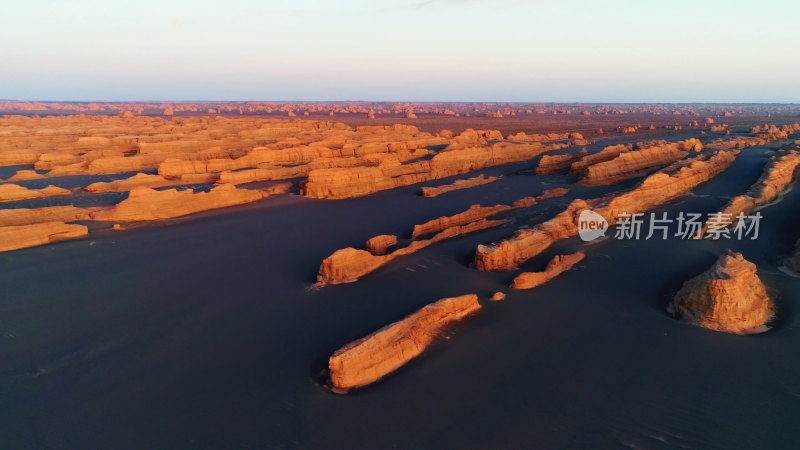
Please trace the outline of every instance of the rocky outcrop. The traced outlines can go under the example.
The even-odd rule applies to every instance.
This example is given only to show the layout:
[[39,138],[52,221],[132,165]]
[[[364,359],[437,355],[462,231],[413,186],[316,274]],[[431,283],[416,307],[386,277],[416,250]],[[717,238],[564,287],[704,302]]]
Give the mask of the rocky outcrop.
[[395,371],[427,349],[437,338],[443,335],[448,327],[479,311],[481,306],[476,295],[466,295],[461,297],[445,298],[426,306],[405,318],[352,343],[346,345],[338,350],[330,357],[328,366],[330,387],[337,392],[345,393],[349,390],[366,386],[375,382]]
[[16,226],[6,226],[0,227],[0,252],[19,249],[46,244],[62,240],[71,239],[81,237],[88,235],[88,229],[86,226],[74,224],[66,224],[62,222],[47,222],[35,224]]
[[125,192],[140,187],[156,188],[180,184],[175,180],[169,180],[159,175],[152,175],[141,173],[125,179],[108,182],[99,182],[93,183],[86,187],[83,191],[96,193],[105,192]]
[[500,142],[489,146],[465,146],[452,144],[429,160],[424,160],[403,164],[398,161],[389,159],[383,160],[377,166],[312,170],[308,175],[308,180],[305,187],[305,195],[314,198],[325,198],[336,199],[357,197],[384,190],[452,176],[506,163],[528,160],[548,151],[569,147],[571,144],[553,144],[545,145],[538,143],[515,144],[506,142]]
[[461,225],[451,226],[439,232],[429,239],[411,241],[407,246],[395,250],[389,254],[378,255],[370,251],[358,250],[351,247],[338,250],[322,262],[317,279],[317,284],[321,286],[351,282],[355,281],[361,277],[373,272],[397,257],[412,254],[434,243],[447,239],[498,226],[508,222],[504,220],[492,220],[483,219]]
[[589,155],[583,157],[579,160],[571,164],[571,172],[577,175],[582,175],[587,167],[614,159],[622,153],[633,151],[633,146],[629,144],[625,145],[620,144],[606,147],[599,152]]
[[544,200],[563,196],[567,194],[569,190],[565,188],[553,188],[555,189],[545,190],[541,195],[534,197],[526,197],[516,201],[512,204],[512,208],[523,208],[532,206]]
[[689,140],[633,151],[621,153],[614,159],[589,166],[585,170],[582,184],[601,185],[614,184],[622,180],[641,174],[642,172],[667,165],[685,157],[688,151],[698,147],[702,148],[702,144],[693,140]]
[[23,181],[41,179],[46,178],[44,175],[40,174],[34,170],[19,170],[12,176],[5,180],[8,181]]
[[28,225],[46,222],[67,222],[91,220],[91,212],[98,208],[90,209],[85,209],[72,206],[56,206],[52,207],[48,207],[32,209],[17,208],[11,209],[0,209],[0,227]]
[[499,292],[495,292],[491,298],[492,301],[501,301],[505,299],[506,298],[506,294],[502,292],[498,291]]
[[72,194],[69,190],[50,185],[42,189],[30,189],[14,184],[2,184],[0,187],[0,202],[10,202],[28,199],[41,198],[52,196],[64,195],[68,195]]
[[580,153],[576,154],[548,155],[543,155],[535,172],[538,175],[550,175],[565,170],[571,166],[573,162],[575,162],[587,156],[588,154],[587,150],[583,149]]
[[136,188],[130,191],[128,198],[108,210],[100,211],[91,214],[94,220],[102,221],[127,222],[155,220],[178,217],[202,211],[253,202],[273,194],[286,193],[292,184],[287,183],[265,190],[256,190],[238,189],[232,185],[221,185],[212,189],[208,192],[202,192],[196,193],[190,189],[179,191],[175,189],[159,191],[144,187]]
[[585,258],[583,251],[568,255],[560,255],[553,258],[543,272],[525,272],[520,274],[513,280],[512,289],[528,289],[536,287],[546,283],[562,273],[570,269],[576,264]]
[[710,228],[717,230],[726,228],[730,225],[737,223],[737,217],[741,214],[748,215],[754,208],[765,205],[775,200],[794,180],[797,170],[800,165],[800,152],[793,150],[782,150],[772,157],[766,165],[760,178],[753,184],[745,195],[736,196],[714,217],[707,222],[700,234],[705,235]]
[[482,174],[472,178],[457,180],[451,184],[434,187],[422,187],[421,194],[425,197],[435,197],[451,191],[470,188],[473,187],[491,183],[500,179],[497,177],[486,177]]
[[388,249],[397,245],[399,241],[395,235],[380,235],[369,239],[366,243],[367,250],[374,255],[382,255],[386,254]]
[[745,260],[741,254],[729,252],[721,256],[710,269],[685,283],[675,297],[671,309],[677,317],[692,324],[718,331],[739,334],[750,334],[766,331],[766,323],[773,317],[774,306],[766,291],[765,287],[758,276],[755,264]]
[[590,209],[604,217],[610,224],[614,224],[621,213],[633,214],[642,212],[689,193],[695,187],[713,177],[728,167],[734,161],[734,153],[721,151],[710,156],[702,155],[675,163],[650,176],[632,190],[609,200],[604,198],[589,200],[577,199],[570,204],[567,209],[552,219],[530,228],[519,230],[509,239],[490,245],[479,245],[475,257],[476,266],[479,270],[490,271],[501,271],[514,269],[518,264],[540,253],[555,241],[578,234],[577,219],[583,210]]
[[420,225],[415,225],[411,238],[415,239],[421,236],[432,233],[437,233],[448,228],[461,225],[479,220],[499,213],[511,209],[511,207],[504,205],[498,205],[491,207],[484,207],[477,204],[471,205],[469,209],[461,213],[451,216],[443,216]]
[[377,255],[365,250],[359,250],[349,247],[337,251],[323,261],[320,267],[317,281],[319,285],[337,284],[355,281],[359,278],[376,270],[395,257],[393,254],[383,255]]

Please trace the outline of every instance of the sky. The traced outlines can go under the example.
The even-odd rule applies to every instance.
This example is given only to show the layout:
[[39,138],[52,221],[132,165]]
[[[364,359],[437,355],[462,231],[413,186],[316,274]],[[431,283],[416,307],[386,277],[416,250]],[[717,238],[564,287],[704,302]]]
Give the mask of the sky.
[[800,102],[800,26],[800,3],[795,0],[764,0],[757,2],[738,0],[391,0],[273,0],[126,0],[64,0],[5,1],[0,14],[0,99],[79,101],[217,100],[336,101],[660,102]]

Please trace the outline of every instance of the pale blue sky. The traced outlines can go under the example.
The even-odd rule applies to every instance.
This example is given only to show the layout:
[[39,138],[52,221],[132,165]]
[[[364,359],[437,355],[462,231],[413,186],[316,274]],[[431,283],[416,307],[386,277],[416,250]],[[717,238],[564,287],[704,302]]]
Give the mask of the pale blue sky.
[[4,2],[0,16],[0,98],[47,100],[392,100],[401,101],[774,102],[800,102],[800,26],[800,3],[796,0],[730,1],[564,0],[464,0],[326,1],[84,0],[62,1],[26,0]]

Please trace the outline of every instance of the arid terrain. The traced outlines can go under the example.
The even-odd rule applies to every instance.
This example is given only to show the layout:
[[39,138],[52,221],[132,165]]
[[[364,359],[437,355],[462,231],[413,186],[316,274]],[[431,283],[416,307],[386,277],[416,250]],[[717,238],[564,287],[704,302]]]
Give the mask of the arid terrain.
[[[794,302],[800,293],[800,192],[796,188],[800,164],[800,105],[710,104],[329,103],[214,102],[206,103],[51,103],[0,101],[0,399],[0,433],[28,448],[157,447],[229,448],[384,447],[631,447],[636,448],[783,447],[796,426],[800,362],[794,355],[800,338],[800,315]],[[700,219],[692,233],[682,233],[674,220],[668,230],[648,228],[654,218],[676,218],[695,212]],[[603,238],[586,240],[583,218],[589,212],[609,226]],[[632,216],[643,218],[642,235],[624,234]]]

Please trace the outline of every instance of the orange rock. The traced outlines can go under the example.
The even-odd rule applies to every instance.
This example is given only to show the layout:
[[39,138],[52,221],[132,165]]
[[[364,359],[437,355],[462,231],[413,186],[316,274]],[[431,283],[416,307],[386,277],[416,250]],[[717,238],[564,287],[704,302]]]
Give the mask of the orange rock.
[[745,259],[741,254],[728,251],[727,255],[723,254],[709,270],[685,283],[675,297],[671,310],[680,318],[690,323],[714,330],[738,334],[750,334],[766,331],[766,324],[773,316],[774,306],[766,291],[765,287],[758,276],[756,266]]
[[549,175],[568,169],[572,163],[588,155],[587,149],[583,149],[580,153],[576,154],[548,155],[543,155],[535,172],[538,175]]
[[512,285],[512,289],[530,289],[544,284],[564,272],[570,269],[576,264],[582,260],[585,256],[583,252],[579,252],[569,255],[560,255],[553,258],[549,263],[544,272],[526,272],[522,273],[515,278]]
[[45,176],[38,173],[34,170],[19,170],[12,176],[5,180],[8,181],[23,181],[41,179],[45,178]]
[[51,185],[39,190],[26,188],[15,184],[2,184],[0,187],[0,202],[8,202],[28,199],[39,198],[62,195],[69,195],[72,193],[68,190]]
[[27,150],[7,149],[3,148],[0,152],[0,166],[22,165],[35,163],[38,158],[38,154],[36,152]]
[[577,219],[583,210],[590,209],[604,217],[610,224],[614,224],[621,213],[633,214],[642,212],[688,193],[695,187],[726,169],[735,158],[733,153],[722,151],[710,156],[704,155],[675,163],[650,176],[632,190],[607,201],[602,198],[585,201],[580,199],[573,201],[567,209],[552,219],[530,228],[519,230],[509,239],[488,246],[479,244],[476,253],[475,261],[477,269],[487,271],[512,270],[520,263],[540,253],[551,245],[555,241],[578,234]]
[[536,197],[526,197],[522,199],[516,201],[512,204],[512,208],[516,208],[529,207],[534,205],[541,201],[552,198],[560,197],[566,195],[570,190],[563,188],[553,188],[555,189],[546,190],[540,195]]
[[582,175],[587,167],[596,164],[614,159],[622,153],[629,152],[633,149],[632,145],[622,145],[620,144],[606,147],[598,153],[582,157],[580,160],[571,164],[571,172],[577,175]]
[[499,213],[511,209],[511,207],[504,205],[498,205],[491,207],[483,207],[478,204],[471,205],[469,209],[461,213],[451,216],[443,216],[420,225],[415,225],[412,235],[414,239],[426,234],[439,232],[448,228],[462,225],[482,219]]
[[465,189],[494,182],[500,179],[497,177],[489,177],[487,178],[482,174],[472,178],[457,180],[451,184],[434,187],[422,187],[422,196],[431,198],[449,192],[456,190]]
[[377,255],[365,250],[359,250],[349,247],[337,251],[323,261],[320,267],[317,281],[320,285],[345,283],[355,281],[359,278],[376,270],[395,257],[393,254],[383,255]]
[[0,227],[29,225],[38,223],[49,222],[71,222],[76,221],[91,220],[90,214],[92,210],[79,208],[72,206],[55,206],[32,209],[17,208],[7,209],[0,209]]
[[122,192],[129,191],[138,187],[144,187],[155,188],[179,184],[178,180],[169,180],[159,175],[150,175],[142,173],[138,173],[130,178],[108,182],[98,182],[91,184],[83,189],[87,192],[93,192],[97,193],[104,192]]
[[207,192],[194,193],[191,189],[180,191],[174,189],[158,191],[145,187],[136,188],[130,191],[128,198],[110,209],[96,212],[92,214],[93,220],[104,221],[126,222],[156,220],[177,217],[202,211],[253,202],[273,194],[287,192],[291,185],[287,183],[272,188],[268,191],[239,189],[232,185],[220,185]]
[[346,345],[335,352],[329,359],[329,373],[331,386],[334,390],[344,393],[351,389],[367,386],[383,378],[423,352],[434,340],[445,332],[446,328],[481,309],[476,295],[466,295],[459,297],[442,299],[425,307],[405,318],[363,338]]
[[8,226],[0,227],[0,251],[7,251],[41,245],[57,241],[81,237],[88,235],[88,229],[86,226],[73,224],[65,224],[61,222],[46,222],[36,224],[16,226]]
[[695,144],[700,146],[703,144],[685,141],[658,146],[635,151],[623,152],[611,160],[595,164],[586,168],[584,177],[582,181],[585,184],[599,185],[612,184],[639,174],[655,167],[664,166],[685,157],[687,154],[684,148],[696,148]]
[[717,229],[726,228],[725,224],[736,224],[738,214],[748,215],[754,208],[765,205],[775,200],[779,194],[786,190],[793,181],[800,165],[800,152],[793,150],[782,150],[772,157],[766,165],[760,178],[750,188],[746,194],[732,198],[716,217],[709,220],[705,225],[701,233],[704,236],[710,227]]
[[463,235],[504,224],[507,220],[492,220],[483,219],[461,225],[453,225],[438,233],[429,239],[412,241],[408,246],[397,249],[390,254],[378,255],[369,251],[357,250],[352,247],[338,250],[322,262],[317,279],[318,285],[338,284],[356,281],[363,276],[373,272],[397,257],[411,254],[439,241]]
[[380,235],[369,239],[366,243],[367,250],[374,255],[383,255],[387,253],[387,249],[397,245],[398,243],[397,237],[394,235]]
[[492,301],[501,301],[505,299],[506,298],[506,294],[502,292],[499,291],[495,293],[491,298]]

